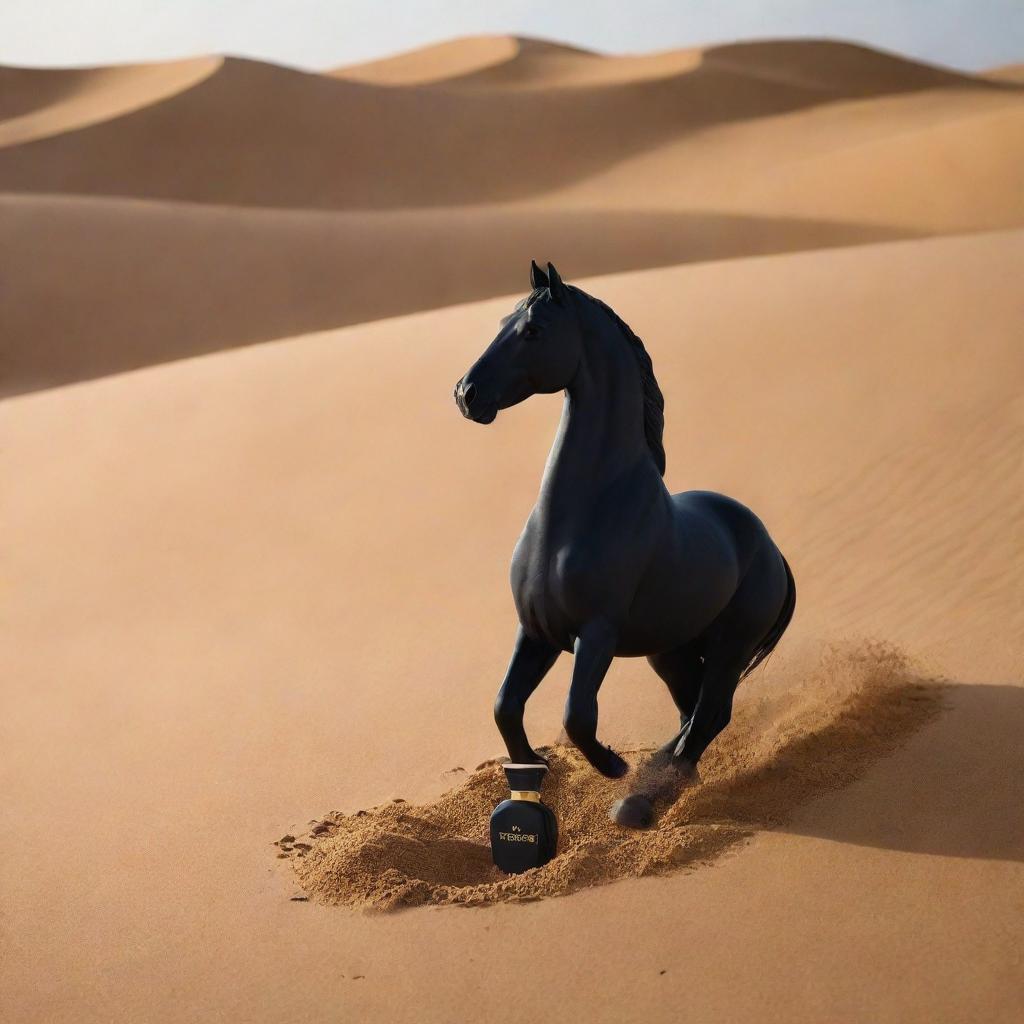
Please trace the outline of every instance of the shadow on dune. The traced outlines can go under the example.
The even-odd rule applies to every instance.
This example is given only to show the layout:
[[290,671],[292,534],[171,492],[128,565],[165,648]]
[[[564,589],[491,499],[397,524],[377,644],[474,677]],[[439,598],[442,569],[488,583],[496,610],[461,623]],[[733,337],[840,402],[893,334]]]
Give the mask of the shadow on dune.
[[0,121],[16,118],[48,107],[74,94],[97,72],[92,70],[72,69],[43,69],[16,67],[0,67]]
[[[653,828],[641,832],[618,828],[607,817],[611,802],[643,776],[635,771],[620,784],[599,777],[572,747],[548,748],[550,769],[543,796],[561,821],[558,854],[547,866],[516,876],[500,876],[486,853],[489,810],[507,794],[497,760],[480,766],[465,782],[429,805],[415,806],[399,801],[349,815],[333,811],[301,841],[290,835],[279,840],[279,856],[291,859],[305,892],[323,902],[386,910],[421,904],[474,905],[542,899],[625,878],[663,874],[707,864],[760,830],[776,829],[899,850],[955,856],[1022,860],[1018,764],[1024,691],[1011,687],[954,685],[921,677],[894,648],[874,643],[828,648],[818,665],[788,667],[781,677],[753,680],[730,725],[701,761],[701,784],[671,792],[663,786]],[[627,758],[636,769],[647,761],[647,751],[632,751]]]
[[367,214],[245,210],[164,203],[52,197],[2,197],[0,244],[21,256],[8,270],[1,302],[5,334],[0,361],[0,395],[26,392],[273,339],[524,291],[529,257],[556,260],[572,278],[691,262],[887,241],[916,235],[905,229],[818,220],[693,213],[559,211],[497,208]]
[[947,686],[945,701],[949,711],[894,756],[875,768],[869,778],[839,801],[813,806],[783,829],[788,832],[890,850],[933,855],[1024,862],[1024,805],[1021,772],[1021,739],[1024,735],[1024,688],[1010,685],[956,685]]
[[993,91],[1008,86],[931,67],[850,44],[819,41],[791,41],[711,48],[697,66],[664,76],[549,90],[478,90],[445,86],[387,87],[302,72],[246,60],[228,59],[211,76],[167,99],[100,124],[0,150],[0,191],[142,197],[238,205],[362,210],[464,205],[529,198],[595,174],[621,161],[711,126],[770,116],[844,100],[951,87]]

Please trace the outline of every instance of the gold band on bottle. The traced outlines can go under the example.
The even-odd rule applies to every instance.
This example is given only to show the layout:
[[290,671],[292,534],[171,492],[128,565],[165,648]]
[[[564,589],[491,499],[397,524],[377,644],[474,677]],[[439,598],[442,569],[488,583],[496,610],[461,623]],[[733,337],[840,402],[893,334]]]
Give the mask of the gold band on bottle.
[[511,790],[509,799],[523,801],[540,802],[540,795],[538,792],[530,791],[519,791]]

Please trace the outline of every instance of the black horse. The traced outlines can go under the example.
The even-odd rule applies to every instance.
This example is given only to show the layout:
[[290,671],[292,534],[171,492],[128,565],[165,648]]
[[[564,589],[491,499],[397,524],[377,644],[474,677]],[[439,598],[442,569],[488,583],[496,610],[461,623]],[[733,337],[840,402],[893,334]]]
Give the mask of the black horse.
[[[737,683],[772,652],[793,617],[796,587],[789,566],[758,517],[735,500],[712,492],[692,491],[671,495],[664,484],[663,398],[643,343],[605,303],[562,281],[550,262],[546,274],[533,262],[530,293],[502,322],[496,338],[455,387],[455,399],[464,417],[490,424],[499,412],[537,393],[566,392],[563,413],[538,497],[512,558],[511,583],[520,624],[511,661],[495,704],[495,720],[514,763],[543,762],[528,741],[523,725],[524,705],[562,651],[574,651],[575,659],[563,724],[568,736],[597,771],[616,779],[629,769],[624,759],[597,740],[598,691],[614,656],[645,656],[668,687],[680,715],[680,728],[657,755],[683,778],[694,776],[701,754],[729,722]],[[647,825],[651,819],[651,801],[646,796],[618,806],[616,819],[627,825]]]

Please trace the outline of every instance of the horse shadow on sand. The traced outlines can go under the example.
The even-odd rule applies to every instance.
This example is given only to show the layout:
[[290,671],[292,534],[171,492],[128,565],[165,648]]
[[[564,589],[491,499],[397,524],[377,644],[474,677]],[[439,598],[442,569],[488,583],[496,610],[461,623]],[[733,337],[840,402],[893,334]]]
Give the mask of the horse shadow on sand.
[[[942,712],[889,756],[877,761],[861,779],[842,792],[808,802],[780,828],[783,832],[908,853],[1024,862],[1024,802],[1021,739],[1024,734],[1024,688],[1015,685],[949,683],[942,689]],[[831,742],[832,724],[806,742]]]

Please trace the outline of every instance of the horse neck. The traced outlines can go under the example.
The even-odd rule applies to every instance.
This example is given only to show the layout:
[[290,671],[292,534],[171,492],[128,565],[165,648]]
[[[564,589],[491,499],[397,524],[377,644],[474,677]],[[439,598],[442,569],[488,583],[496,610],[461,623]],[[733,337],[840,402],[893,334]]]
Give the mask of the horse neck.
[[650,456],[643,427],[643,387],[638,364],[629,342],[601,311],[589,310],[581,315],[584,330],[583,354],[579,368],[566,390],[561,420],[546,468],[542,494],[550,503],[568,506],[589,502],[606,485],[636,464],[639,459]]

